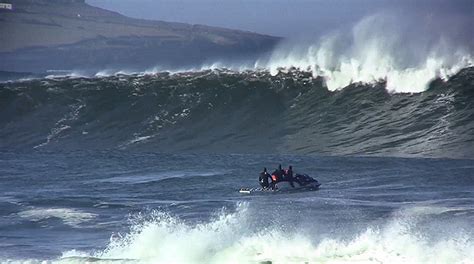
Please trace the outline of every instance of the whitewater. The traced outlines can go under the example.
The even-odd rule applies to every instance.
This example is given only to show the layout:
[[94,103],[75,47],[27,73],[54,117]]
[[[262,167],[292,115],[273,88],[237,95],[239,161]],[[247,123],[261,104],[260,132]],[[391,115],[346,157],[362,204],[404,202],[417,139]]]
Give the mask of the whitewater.
[[211,60],[198,65],[191,65],[174,68],[158,64],[145,69],[114,67],[97,71],[85,69],[78,69],[63,71],[59,74],[53,73],[43,75],[48,78],[63,77],[104,77],[118,75],[153,75],[165,72],[175,74],[213,70],[268,72],[273,75],[294,70],[309,72],[313,78],[322,77],[326,87],[332,91],[342,89],[354,83],[372,84],[384,81],[387,91],[395,93],[418,93],[426,91],[433,80],[439,79],[446,80],[463,69],[474,65],[473,48],[472,43],[458,40],[459,34],[467,26],[461,23],[456,30],[448,31],[444,28],[444,17],[435,22],[432,17],[410,18],[394,12],[380,12],[365,17],[349,28],[341,29],[328,29],[327,33],[317,37],[305,36],[281,41],[273,50],[256,58]]

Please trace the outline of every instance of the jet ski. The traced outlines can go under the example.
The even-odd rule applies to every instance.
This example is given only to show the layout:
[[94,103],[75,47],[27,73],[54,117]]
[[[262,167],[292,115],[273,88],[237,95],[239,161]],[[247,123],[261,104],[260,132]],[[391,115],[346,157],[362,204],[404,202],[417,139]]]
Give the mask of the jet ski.
[[285,191],[283,192],[304,191],[311,191],[319,189],[321,184],[315,179],[306,174],[297,174],[294,176],[293,185],[294,187],[291,186],[290,182],[286,181],[280,181],[275,184],[275,189],[267,188],[241,188],[238,193],[245,194],[250,194],[258,192],[262,192],[269,193],[278,192]]
[[281,181],[276,184],[276,189],[283,190],[293,191],[294,190],[315,190],[319,188],[321,184],[315,179],[306,174],[296,174],[293,178],[293,186],[295,187],[292,187],[289,181]]

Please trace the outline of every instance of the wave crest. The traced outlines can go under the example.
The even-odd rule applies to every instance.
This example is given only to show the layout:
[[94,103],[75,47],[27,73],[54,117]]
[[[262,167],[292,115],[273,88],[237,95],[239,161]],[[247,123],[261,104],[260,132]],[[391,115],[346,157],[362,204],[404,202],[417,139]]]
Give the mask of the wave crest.
[[365,18],[353,27],[351,32],[336,32],[323,37],[317,44],[287,44],[276,49],[268,62],[264,63],[263,67],[267,68],[274,74],[278,73],[280,69],[293,67],[303,70],[310,70],[315,77],[320,76],[325,78],[327,87],[331,90],[341,89],[353,83],[373,83],[382,80],[386,81],[386,87],[389,91],[398,92],[421,92],[426,90],[430,82],[438,77],[445,80],[463,68],[473,65],[473,59],[467,48],[456,44],[441,35],[432,36],[421,30],[411,30],[411,24],[403,23],[393,15],[378,14]]
[[[247,204],[241,204],[234,213],[221,212],[213,221],[197,224],[189,224],[168,214],[156,211],[149,215],[141,215],[135,219],[130,232],[124,236],[113,236],[110,243],[104,251],[91,256],[100,260],[120,259],[143,263],[306,263],[354,263],[400,263],[408,261],[415,263],[473,263],[474,255],[474,245],[471,237],[461,232],[440,239],[432,240],[428,234],[424,234],[415,227],[419,219],[419,214],[413,215],[409,212],[417,211],[412,208],[396,214],[383,225],[368,227],[366,231],[359,233],[354,233],[350,239],[323,237],[300,230],[290,234],[277,224],[253,233],[247,221],[253,216],[249,212]],[[79,254],[79,258],[84,258],[83,254]]]

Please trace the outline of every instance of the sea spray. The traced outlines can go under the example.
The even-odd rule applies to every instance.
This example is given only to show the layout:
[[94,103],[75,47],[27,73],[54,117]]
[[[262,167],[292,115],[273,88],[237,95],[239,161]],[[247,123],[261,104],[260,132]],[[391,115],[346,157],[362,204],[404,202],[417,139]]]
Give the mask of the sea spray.
[[456,30],[446,30],[442,19],[434,21],[431,16],[411,18],[405,15],[392,12],[379,12],[361,19],[350,28],[332,29],[321,36],[307,36],[302,39],[286,39],[269,53],[256,58],[225,60],[214,59],[198,65],[183,66],[176,68],[159,65],[143,70],[108,68],[93,72],[86,70],[65,71],[49,74],[48,79],[67,76],[76,78],[85,77],[103,77],[121,75],[152,75],[165,73],[178,74],[207,71],[260,72],[268,72],[275,76],[281,72],[287,72],[295,69],[309,72],[315,77],[324,77],[326,87],[331,91],[343,89],[355,83],[368,84],[384,82],[387,90],[394,93],[419,93],[427,90],[432,80],[439,79],[446,80],[463,69],[474,65],[473,49],[472,44],[458,38],[459,32],[471,27],[462,21],[456,24]]
[[337,31],[328,34],[315,43],[286,44],[276,49],[268,62],[261,64],[263,68],[269,69],[272,74],[277,74],[281,69],[293,67],[302,70],[311,71],[315,77],[320,76],[324,78],[328,89],[332,90],[341,89],[353,83],[372,83],[385,80],[387,89],[392,92],[411,93],[425,91],[431,81],[437,78],[446,79],[460,70],[473,64],[473,59],[467,47],[452,42],[442,36],[419,36],[427,33],[421,30],[410,34],[405,32],[413,32],[412,25],[401,22],[399,18],[386,14],[376,14],[363,19],[353,27],[351,32]]
[[[110,243],[104,251],[92,256],[100,262],[114,259],[142,263],[315,263],[401,263],[405,262],[416,263],[474,263],[474,243],[468,233],[458,232],[437,240],[430,239],[431,235],[422,232],[417,228],[418,222],[450,209],[425,206],[413,206],[394,212],[391,217],[381,224],[368,226],[366,231],[353,233],[349,238],[322,236],[303,230],[289,232],[277,224],[258,230],[248,230],[246,219],[258,217],[256,213],[249,214],[248,204],[244,203],[237,206],[236,212],[230,213],[224,210],[216,218],[204,223],[191,224],[167,213],[156,211],[147,216],[140,214],[134,218],[130,232],[123,236],[113,236]],[[59,261],[84,261],[83,252],[75,259],[70,252],[67,258]]]

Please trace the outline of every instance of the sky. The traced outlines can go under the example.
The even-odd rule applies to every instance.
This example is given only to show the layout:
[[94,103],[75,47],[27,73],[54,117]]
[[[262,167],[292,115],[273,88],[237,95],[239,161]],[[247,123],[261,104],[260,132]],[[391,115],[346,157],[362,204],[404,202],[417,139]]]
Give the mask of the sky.
[[116,11],[131,17],[148,19],[209,25],[255,32],[277,36],[288,37],[303,35],[319,35],[326,32],[330,29],[349,27],[364,17],[379,12],[397,12],[401,14],[410,14],[414,17],[421,17],[434,16],[438,17],[447,16],[448,20],[459,19],[471,19],[474,15],[474,1],[470,0],[85,0],[92,5]]

